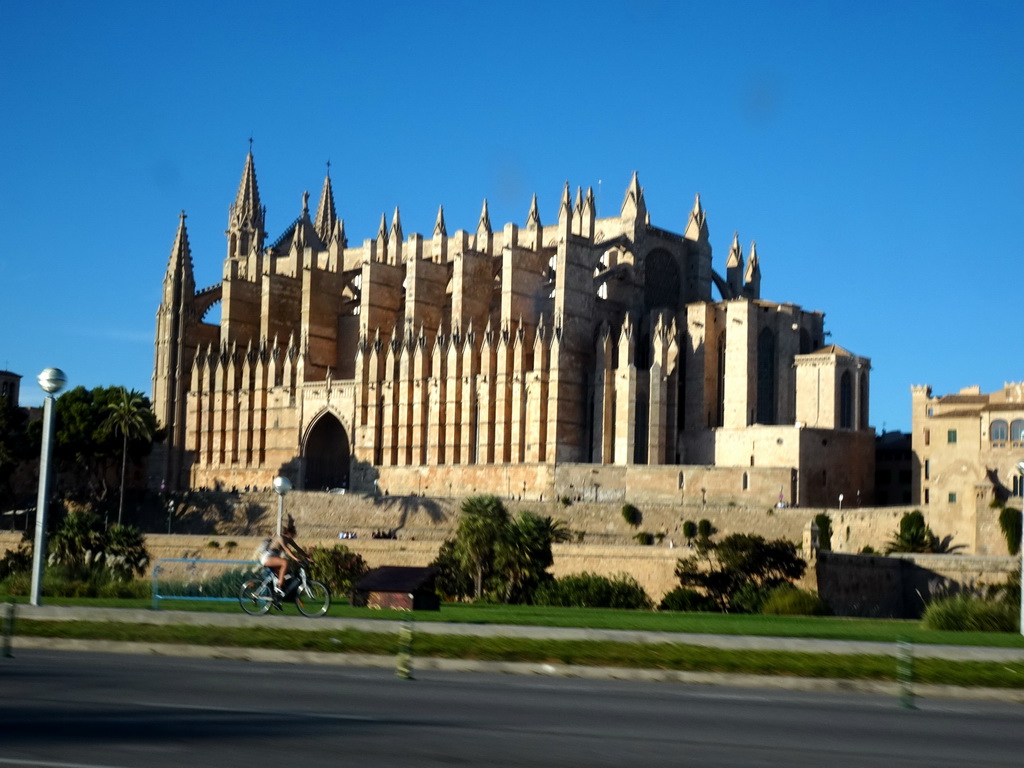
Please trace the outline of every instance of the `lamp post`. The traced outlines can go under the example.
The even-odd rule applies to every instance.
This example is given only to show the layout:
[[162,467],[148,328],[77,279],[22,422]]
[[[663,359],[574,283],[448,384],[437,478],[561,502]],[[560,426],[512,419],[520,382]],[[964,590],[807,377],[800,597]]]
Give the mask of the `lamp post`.
[[39,375],[37,381],[45,393],[43,427],[36,515],[36,525],[30,600],[30,605],[39,606],[44,566],[46,555],[46,526],[47,508],[51,482],[50,462],[55,426],[53,409],[55,400],[54,395],[62,389],[66,382],[66,375],[58,368],[46,368]]
[[288,478],[283,476],[278,476],[274,478],[272,485],[275,491],[279,496],[278,512],[277,521],[276,532],[279,536],[282,531],[284,508],[284,497],[292,488],[292,484]]
[[842,505],[844,498],[844,494],[840,493],[838,496],[838,500],[839,506],[838,508],[841,513],[842,510]]
[[[1021,559],[1021,593],[1020,616],[1020,632],[1024,636],[1024,508],[1022,508],[1021,541],[1019,551]],[[1024,461],[1019,461],[1016,466],[1018,471],[1021,476],[1021,485],[1024,486]],[[1022,490],[1022,497],[1024,497],[1024,490]]]

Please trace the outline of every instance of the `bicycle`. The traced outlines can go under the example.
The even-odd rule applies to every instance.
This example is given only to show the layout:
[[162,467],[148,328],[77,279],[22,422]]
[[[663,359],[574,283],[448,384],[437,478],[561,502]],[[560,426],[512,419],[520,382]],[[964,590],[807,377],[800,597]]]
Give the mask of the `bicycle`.
[[249,615],[261,615],[267,613],[273,605],[281,610],[281,603],[285,600],[293,600],[299,612],[308,617],[319,617],[326,613],[330,605],[331,596],[328,587],[319,581],[308,578],[306,564],[298,564],[297,574],[289,574],[285,581],[282,595],[276,595],[277,577],[273,569],[265,568],[265,577],[249,579],[242,584],[239,593],[239,601],[243,610]]

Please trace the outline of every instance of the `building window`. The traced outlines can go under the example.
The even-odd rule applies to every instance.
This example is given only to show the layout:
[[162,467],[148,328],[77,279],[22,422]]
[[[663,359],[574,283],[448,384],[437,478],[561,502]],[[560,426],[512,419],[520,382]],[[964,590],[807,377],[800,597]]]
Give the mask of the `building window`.
[[926,505],[930,503],[930,494],[929,489],[924,489],[924,502],[922,503],[926,504]]
[[1013,481],[1012,495],[1017,497],[1024,495],[1024,478],[1020,475],[1014,475],[1012,479]]
[[929,444],[930,446],[930,429],[925,429],[924,432],[924,445],[928,446]]
[[947,430],[947,443],[951,444],[955,444],[957,441],[957,432],[954,428],[954,430]]
[[948,495],[948,499],[949,503],[956,503],[957,498],[957,494],[954,492],[950,492]]
[[852,378],[849,371],[845,371],[840,378],[840,412],[839,425],[841,429],[849,429],[853,427],[853,391]]
[[749,477],[747,472],[744,472],[742,478],[742,490],[747,491],[749,488]]
[[991,423],[989,432],[990,436],[990,441],[993,443],[1005,443],[1008,435],[1008,426],[1006,420],[996,420]]
[[924,467],[924,475],[925,479],[930,479],[930,460],[925,460]]
[[1024,419],[1015,419],[1010,426],[1010,438],[1012,442],[1017,443],[1024,441]]

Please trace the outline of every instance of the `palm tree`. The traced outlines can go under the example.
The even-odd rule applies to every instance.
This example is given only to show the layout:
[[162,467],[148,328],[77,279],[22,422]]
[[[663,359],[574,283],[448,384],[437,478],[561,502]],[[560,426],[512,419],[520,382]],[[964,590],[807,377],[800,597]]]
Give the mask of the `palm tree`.
[[474,573],[475,597],[479,599],[482,595],[484,578],[492,564],[495,546],[504,529],[510,523],[507,511],[499,498],[491,495],[480,495],[467,498],[461,506],[462,515],[456,532],[456,553],[463,566]]
[[122,523],[128,440],[137,438],[150,439],[151,434],[146,415],[149,410],[141,393],[120,387],[116,392],[114,401],[107,406],[109,414],[104,424],[105,428],[119,433],[123,436],[122,464],[118,518],[118,526]]

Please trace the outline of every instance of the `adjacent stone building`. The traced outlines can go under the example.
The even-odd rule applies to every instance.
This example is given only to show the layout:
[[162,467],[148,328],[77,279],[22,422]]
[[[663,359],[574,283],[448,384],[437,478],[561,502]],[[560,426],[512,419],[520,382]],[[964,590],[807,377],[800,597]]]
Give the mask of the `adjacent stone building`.
[[1024,382],[1006,383],[1003,389],[989,394],[981,393],[979,386],[968,387],[953,395],[933,396],[931,386],[912,386],[913,502],[919,505],[937,534],[941,530],[956,534],[955,541],[980,554],[1004,554],[981,551],[974,546],[978,525],[992,515],[984,513],[993,500],[1009,501],[1024,494],[1024,481],[1016,464],[1024,460]]
[[[714,494],[717,499],[812,505],[872,489],[874,436],[868,420],[870,361],[824,341],[824,314],[761,299],[760,260],[754,243],[746,256],[734,234],[722,275],[714,270],[706,215],[698,196],[679,233],[653,226],[635,173],[617,215],[599,219],[593,192],[564,188],[554,222],[543,224],[535,195],[524,224],[492,228],[486,199],[474,229],[450,232],[440,207],[430,237],[404,233],[399,211],[382,218],[375,237],[350,245],[344,221],[338,217],[329,174],[313,214],[304,195],[299,216],[270,241],[251,152],[229,215],[222,283],[197,289],[183,212],[173,246],[157,312],[153,404],[170,437],[155,480],[171,487],[268,485],[281,472],[303,489],[343,488],[440,495],[486,492],[537,497],[588,492],[603,500],[631,494],[662,500]],[[219,326],[203,320],[218,301],[222,315]]]

